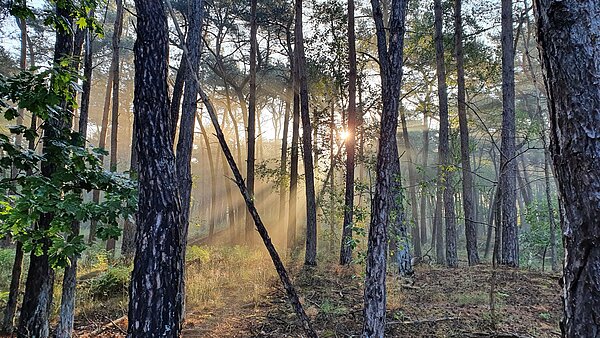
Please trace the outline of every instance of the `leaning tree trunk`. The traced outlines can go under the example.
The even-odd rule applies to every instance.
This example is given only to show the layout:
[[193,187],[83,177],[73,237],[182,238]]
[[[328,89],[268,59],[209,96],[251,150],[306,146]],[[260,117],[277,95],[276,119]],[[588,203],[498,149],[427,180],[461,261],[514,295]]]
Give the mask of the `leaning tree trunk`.
[[600,35],[600,5],[596,0],[576,1],[536,0],[535,4],[537,13],[539,46],[546,75],[551,129],[551,146],[555,171],[558,183],[565,250],[563,293],[564,317],[561,324],[563,337],[596,337],[600,335],[600,248],[598,241],[600,236],[600,164],[598,160],[600,153],[600,95],[597,82],[600,77],[600,45],[597,40]]
[[[308,86],[307,73],[305,67],[305,60],[303,30],[302,25],[302,0],[295,0],[295,48],[298,77],[299,82],[298,85],[300,100],[300,112],[302,123],[302,128],[303,160],[305,176],[306,208],[306,242],[305,265],[316,266],[317,246],[317,228],[316,205],[312,143],[312,129],[310,120]],[[290,217],[295,217],[291,214]]]
[[501,190],[500,198],[502,209],[502,230],[501,263],[513,267],[518,267],[518,236],[516,206],[516,170],[515,147],[515,102],[514,61],[512,0],[502,0],[502,32],[501,36],[502,50],[502,86],[503,108],[500,177],[499,183]]
[[387,234],[387,225],[399,189],[395,189],[399,183],[399,177],[395,177],[400,168],[396,136],[398,121],[399,98],[402,76],[403,53],[407,0],[392,0],[391,14],[387,31],[389,38],[388,42],[383,17],[383,11],[379,0],[371,0],[373,16],[375,22],[382,88],[383,111],[381,116],[379,146],[376,166],[377,176],[372,204],[372,210],[369,230],[364,295],[363,326],[362,337],[383,337],[385,329],[386,303],[386,294]]
[[349,58],[348,93],[348,107],[347,136],[345,140],[346,154],[346,178],[345,182],[344,215],[343,225],[341,239],[340,264],[345,265],[350,264],[352,257],[352,246],[350,242],[352,240],[354,201],[355,160],[356,140],[356,86],[357,74],[355,36],[355,26],[354,13],[355,9],[354,0],[348,0],[348,54]]
[[475,214],[473,210],[474,199],[473,196],[473,179],[471,171],[468,124],[466,106],[466,95],[464,65],[463,36],[462,17],[461,13],[462,5],[462,0],[455,0],[455,51],[457,66],[457,82],[458,110],[460,134],[461,157],[462,171],[462,196],[465,224],[466,247],[469,266],[479,264],[479,257],[477,249],[477,235]]
[[183,277],[183,265],[181,231],[183,225],[171,131],[167,82],[168,58],[168,27],[163,2],[159,0],[136,0],[137,24],[137,37],[134,49],[135,56],[134,107],[135,118],[141,122],[136,124],[138,139],[136,145],[139,157],[139,196],[137,220],[136,250],[130,288],[130,296],[128,316],[128,337],[157,336],[178,337],[181,331],[183,311],[183,295],[180,288]]

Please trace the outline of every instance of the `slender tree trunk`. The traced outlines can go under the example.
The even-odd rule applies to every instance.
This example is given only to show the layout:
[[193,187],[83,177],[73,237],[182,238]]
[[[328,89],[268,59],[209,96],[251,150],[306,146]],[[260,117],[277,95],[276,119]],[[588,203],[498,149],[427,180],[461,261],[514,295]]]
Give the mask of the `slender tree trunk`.
[[[257,0],[250,0],[250,69],[249,80],[249,101],[247,133],[247,171],[246,182],[249,194],[254,199],[255,162],[256,124],[256,86],[257,58],[257,50],[258,46],[257,41]],[[253,243],[254,226],[252,217],[248,212],[246,215],[246,239],[247,243]]]
[[489,206],[488,221],[487,220],[488,227],[486,241],[485,251],[484,258],[488,258],[492,248],[491,242],[493,230],[495,226],[497,232],[498,224],[493,224],[496,216],[496,205],[499,198],[499,190],[497,185],[493,191],[491,201]]
[[450,182],[447,167],[449,164],[449,130],[448,107],[448,97],[446,79],[446,73],[444,61],[444,51],[442,27],[443,27],[443,14],[441,0],[435,0],[434,5],[435,33],[436,63],[440,120],[438,154],[438,164],[436,200],[434,219],[434,224],[436,255],[436,262],[439,264],[444,264],[444,245],[442,229],[443,218],[442,220],[443,209],[446,209],[446,223],[455,221],[448,218],[449,209],[454,210],[454,201],[451,194],[445,193],[449,186]]
[[286,91],[285,100],[285,108],[283,125],[282,140],[280,163],[279,206],[279,220],[285,225],[287,220],[286,196],[286,184],[285,180],[287,177],[287,162],[288,134],[291,105],[291,99],[290,95],[293,95],[292,90],[292,84],[290,83]]
[[[14,326],[14,319],[17,306],[22,270],[22,263],[24,254],[23,250],[23,246],[21,242],[17,240],[15,250],[15,258],[13,264],[8,299],[4,312],[4,316],[2,326],[2,331],[6,333],[12,333]],[[21,18],[17,19],[17,20],[21,33],[21,44],[20,67],[21,71],[27,69],[27,39],[28,35],[27,30],[27,25],[25,20]],[[29,142],[30,145],[29,150],[34,150],[36,145],[32,142]],[[35,130],[35,116],[32,116],[32,129]],[[16,172],[12,172],[11,177],[16,177]],[[20,119],[22,120],[23,112],[20,112]],[[22,124],[22,121],[16,121],[18,125]],[[26,6],[26,1],[23,1],[23,5]]]
[[[70,265],[65,268],[63,280],[59,322],[54,333],[54,338],[68,338],[72,336],[73,332],[77,277],[78,256],[70,256]],[[89,117],[89,109],[91,90],[92,62],[92,34],[90,30],[86,28],[85,33],[84,79],[78,129],[79,133],[84,141],[87,137],[87,128]],[[74,221],[72,225],[72,238],[80,235],[80,222]],[[93,17],[93,10],[89,15]]]
[[387,226],[394,204],[401,195],[401,190],[397,189],[401,181],[397,175],[400,169],[396,137],[398,118],[399,98],[402,76],[403,53],[407,0],[393,0],[392,5],[388,31],[390,37],[387,41],[382,8],[379,0],[371,0],[372,9],[376,30],[382,89],[383,111],[381,117],[379,144],[377,160],[377,177],[372,204],[372,212],[369,230],[364,297],[363,326],[362,337],[383,337],[385,329],[386,303],[386,291],[387,237]]
[[342,265],[350,264],[352,257],[352,248],[351,243],[352,237],[354,202],[355,161],[356,141],[356,83],[357,79],[355,21],[354,16],[355,7],[354,0],[347,0],[348,12],[348,55],[349,59],[348,90],[348,109],[347,136],[345,140],[346,154],[346,171],[344,209],[344,216],[341,240],[340,263]]
[[473,179],[471,171],[469,141],[468,119],[467,118],[464,62],[463,39],[462,14],[462,0],[455,0],[455,52],[457,65],[458,103],[458,110],[460,134],[462,177],[462,196],[465,224],[466,247],[469,266],[479,264],[479,256],[477,250],[477,235],[475,215],[473,209],[474,198],[473,193]]
[[135,59],[135,76],[134,111],[135,117],[140,123],[136,124],[138,139],[136,145],[139,156],[139,196],[137,220],[136,251],[130,287],[130,296],[128,318],[128,337],[157,336],[165,336],[176,337],[180,335],[183,317],[183,296],[181,286],[183,282],[182,229],[183,223],[181,203],[178,191],[175,159],[171,135],[170,114],[168,102],[167,74],[168,66],[168,27],[163,2],[158,0],[135,0],[136,12],[138,17],[136,42],[134,47]]
[[[117,172],[117,164],[119,116],[119,102],[120,72],[120,41],[122,33],[123,21],[123,4],[122,0],[116,0],[117,11],[114,26],[114,33],[112,42],[113,58],[111,62],[114,63],[113,73],[112,90],[112,104],[111,127],[111,141],[110,160],[109,167],[111,172]],[[116,239],[112,238],[107,239],[106,247],[107,251],[114,253],[116,243]]]
[[428,180],[427,174],[428,168],[429,146],[429,123],[427,107],[423,114],[424,115],[423,122],[423,140],[422,163],[421,190],[420,209],[421,243],[422,245],[426,244],[428,239],[427,234],[427,221],[426,217],[427,195],[426,184],[424,183]]
[[302,123],[303,161],[305,174],[306,210],[306,242],[305,265],[313,266],[316,265],[317,246],[317,230],[316,203],[312,146],[312,131],[310,119],[307,75],[305,69],[305,63],[304,44],[302,22],[302,0],[295,0],[295,48],[298,77],[298,84],[300,104],[300,112]]
[[[135,251],[136,224],[128,218],[124,220],[124,224],[122,238],[121,254],[125,259],[126,261],[130,262],[133,258]],[[131,156],[129,174],[129,178],[137,180],[138,176],[138,154],[135,146],[137,142],[137,131],[136,124],[138,123],[134,115],[132,135],[132,141]],[[137,220],[137,216],[132,216]]]
[[596,41],[600,33],[600,4],[596,1],[571,1],[535,0],[537,17],[538,37],[549,100],[551,146],[555,171],[558,182],[565,256],[563,282],[563,295],[564,315],[561,325],[563,337],[592,337],[600,335],[600,290],[599,286],[600,266],[600,247],[597,242],[600,234],[600,164],[598,160],[600,145],[600,94],[598,90],[600,44]]
[[[39,241],[41,252],[33,250],[30,257],[30,262],[26,281],[17,334],[18,337],[49,337],[49,319],[53,297],[54,271],[49,262],[49,251],[51,244],[47,238],[43,238]],[[70,29],[57,29],[54,51],[54,65],[62,65],[61,61],[72,57],[73,49],[73,37]],[[59,115],[51,118],[42,126],[45,140],[42,151],[45,155],[48,151],[49,143],[56,138],[54,129],[66,119],[61,110]],[[46,231],[50,228],[54,215],[50,213],[43,213],[35,227],[40,231]],[[41,168],[41,173],[45,177],[50,179],[57,169],[54,164],[43,162]],[[70,21],[70,11],[59,2],[56,6],[56,14]],[[66,98],[62,98],[61,106],[66,109]]]
[[287,241],[287,245],[288,249],[293,251],[296,247],[296,240],[297,222],[296,218],[297,212],[297,201],[298,179],[298,162],[299,158],[298,149],[300,114],[300,99],[298,91],[298,84],[299,80],[297,62],[293,62],[293,109],[292,132],[292,139],[290,159],[290,194],[288,220]]
[[187,62],[182,56],[176,75],[175,81],[173,87],[171,98],[170,109],[171,115],[170,124],[172,129],[171,132],[173,142],[175,142],[177,131],[178,122],[180,117],[180,109],[186,77],[188,71]]
[[409,179],[409,194],[411,209],[411,216],[413,220],[412,229],[412,241],[414,252],[414,256],[419,258],[422,257],[421,246],[419,222],[419,216],[416,193],[417,175],[413,161],[415,153],[414,153],[408,132],[407,124],[404,109],[400,106],[400,116],[402,128],[402,133],[404,141],[404,146],[407,152],[407,156]]
[[502,48],[502,86],[503,108],[500,176],[502,215],[502,240],[501,263],[513,267],[519,266],[517,217],[516,212],[516,171],[515,148],[515,113],[514,50],[512,0],[502,0],[502,32],[501,36]]
[[208,235],[211,240],[214,234],[216,215],[215,207],[216,201],[216,174],[214,158],[207,131],[204,126],[200,115],[196,115],[198,123],[200,126],[204,142],[206,146],[209,165],[211,177],[211,195],[209,217],[209,231]]

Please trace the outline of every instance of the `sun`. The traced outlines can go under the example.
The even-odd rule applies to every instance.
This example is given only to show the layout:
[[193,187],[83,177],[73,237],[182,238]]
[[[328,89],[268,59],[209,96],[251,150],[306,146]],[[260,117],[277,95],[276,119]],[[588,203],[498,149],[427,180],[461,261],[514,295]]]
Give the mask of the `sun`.
[[350,135],[351,134],[347,131],[343,131],[340,134],[340,138],[343,140],[349,139],[348,138]]

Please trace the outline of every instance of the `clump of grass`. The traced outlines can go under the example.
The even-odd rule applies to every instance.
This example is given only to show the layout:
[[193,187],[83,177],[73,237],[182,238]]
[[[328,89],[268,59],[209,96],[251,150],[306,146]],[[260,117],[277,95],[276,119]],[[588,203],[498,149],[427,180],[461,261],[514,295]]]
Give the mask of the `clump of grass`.
[[258,304],[262,299],[264,291],[269,287],[270,280],[274,277],[275,272],[270,263],[268,255],[262,250],[241,246],[221,247],[192,246],[187,248],[186,263],[187,267],[186,284],[186,303],[193,307],[204,308],[223,304],[233,297],[242,302]]
[[95,299],[106,299],[116,295],[122,295],[127,294],[127,290],[130,282],[131,269],[129,267],[121,266],[108,267],[109,268],[96,277],[88,281],[90,293],[91,297]]

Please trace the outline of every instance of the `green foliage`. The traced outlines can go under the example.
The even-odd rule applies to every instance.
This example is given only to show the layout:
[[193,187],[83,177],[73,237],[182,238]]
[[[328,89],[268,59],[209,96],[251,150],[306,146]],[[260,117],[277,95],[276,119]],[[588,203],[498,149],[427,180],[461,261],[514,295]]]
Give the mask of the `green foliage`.
[[90,280],[89,283],[91,296],[95,298],[105,299],[116,294],[122,294],[127,292],[128,286],[130,281],[131,271],[131,267],[116,266],[114,267],[110,267],[97,277]]
[[197,262],[202,264],[206,264],[210,259],[210,251],[206,248],[199,246],[190,246],[187,248],[186,255],[186,261],[189,262]]
[[[519,240],[521,253],[521,259],[530,260],[533,258],[538,261],[542,259],[545,253],[546,258],[550,258],[550,225],[548,207],[547,202],[540,200],[533,202],[527,209],[526,218],[525,222],[529,227],[529,231],[521,231]],[[553,205],[554,216],[554,221],[556,225],[560,224],[557,212],[558,208],[557,204]],[[557,227],[556,233],[557,242],[560,240],[560,231]],[[557,243],[557,250],[558,251],[563,247]],[[558,257],[560,257],[560,252],[556,252]]]
[[[20,135],[35,144],[42,140],[43,150],[41,156],[32,149],[25,149],[12,143],[12,137],[0,134],[0,147],[6,155],[0,159],[0,170],[18,169],[17,176],[0,180],[0,190],[8,192],[0,197],[0,234],[9,235],[22,242],[25,251],[42,255],[43,243],[50,243],[48,252],[52,266],[65,266],[69,264],[68,257],[81,253],[85,248],[83,236],[72,234],[73,222],[84,222],[94,219],[99,221],[98,236],[103,239],[116,238],[121,234],[116,220],[122,216],[127,217],[133,213],[136,203],[135,184],[124,175],[108,172],[103,169],[100,155],[105,154],[102,150],[88,148],[80,134],[70,129],[72,114],[70,110],[76,105],[75,95],[78,79],[75,73],[63,65],[43,70],[39,69],[24,71],[10,78],[0,77],[0,105],[7,120],[14,120],[24,109],[41,120],[40,128],[44,134],[41,138],[37,130],[23,125],[9,126],[11,135]],[[106,192],[106,200],[98,204],[83,200],[82,193],[94,189]],[[37,226],[42,218],[51,220],[49,226]]]

